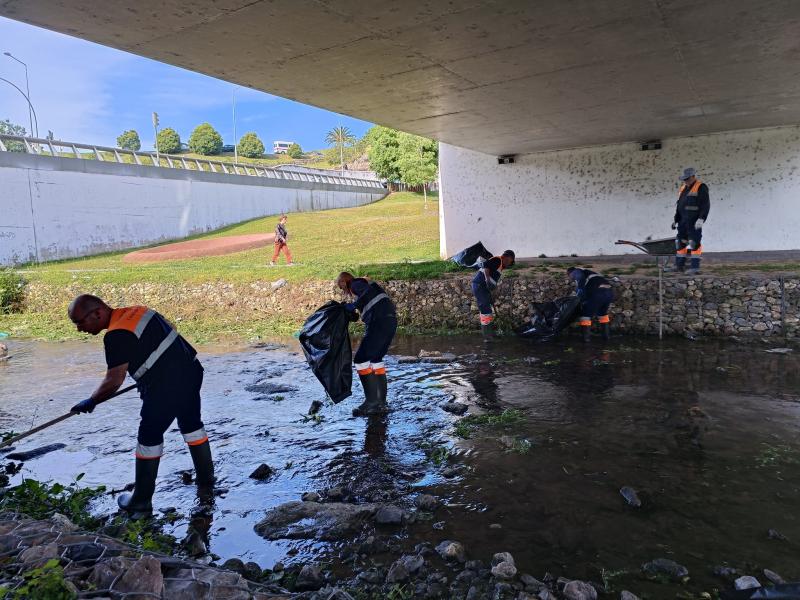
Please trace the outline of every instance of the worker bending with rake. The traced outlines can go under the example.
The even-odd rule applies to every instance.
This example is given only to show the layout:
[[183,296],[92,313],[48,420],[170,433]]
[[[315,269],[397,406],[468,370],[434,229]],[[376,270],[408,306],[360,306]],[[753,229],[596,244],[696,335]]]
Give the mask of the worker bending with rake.
[[572,267],[567,269],[568,277],[577,284],[577,294],[581,300],[579,324],[582,331],[583,340],[587,342],[591,339],[592,318],[597,317],[597,322],[601,327],[602,337],[606,340],[610,338],[610,317],[608,313],[610,305],[614,299],[611,285],[604,277],[590,270]]
[[203,378],[203,369],[196,357],[196,351],[161,314],[142,305],[113,309],[97,296],[79,295],[69,306],[67,314],[78,330],[95,336],[105,329],[104,344],[107,369],[104,379],[90,397],[74,405],[72,412],[91,413],[97,405],[111,397],[123,383],[127,372],[135,379],[142,400],[136,452],[135,488],[132,494],[120,495],[117,503],[135,519],[152,513],[152,498],[163,448],[163,436],[175,419],[188,446],[195,469],[197,486],[210,489],[214,481],[214,471],[209,442],[201,417],[200,391]]
[[364,390],[365,400],[362,404],[353,410],[353,416],[369,416],[388,412],[387,395],[388,385],[384,358],[396,332],[397,326],[396,307],[382,287],[376,283],[360,277],[356,279],[350,272],[341,272],[335,282],[341,290],[356,298],[354,302],[346,304],[345,308],[357,319],[359,310],[361,319],[365,325],[365,333],[354,357],[354,365]]

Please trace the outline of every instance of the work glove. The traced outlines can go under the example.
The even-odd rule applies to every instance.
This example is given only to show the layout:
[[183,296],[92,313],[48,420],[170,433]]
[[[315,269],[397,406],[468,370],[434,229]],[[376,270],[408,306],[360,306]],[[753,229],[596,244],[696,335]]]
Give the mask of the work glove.
[[704,223],[704,219],[700,218],[702,219],[697,219],[697,221],[695,223],[695,229],[702,229]]
[[671,225],[671,229],[674,230],[676,230],[678,226],[678,224],[677,222],[673,222]]
[[97,405],[96,401],[90,397],[78,403],[71,408],[71,412],[80,413],[90,413],[94,410]]

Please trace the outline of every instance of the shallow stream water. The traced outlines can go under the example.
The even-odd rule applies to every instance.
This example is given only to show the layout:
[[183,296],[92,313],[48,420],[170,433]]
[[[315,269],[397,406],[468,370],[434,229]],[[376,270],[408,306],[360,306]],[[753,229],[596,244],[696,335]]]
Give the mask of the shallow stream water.
[[[265,541],[252,530],[268,508],[299,498],[303,492],[345,486],[360,500],[394,485],[412,496],[419,492],[434,494],[446,503],[430,520],[420,520],[391,535],[404,546],[450,539],[463,542],[470,557],[488,560],[494,552],[511,551],[519,569],[541,579],[546,573],[602,581],[656,597],[674,597],[675,589],[640,579],[640,564],[663,556],[689,568],[688,589],[695,593],[724,585],[710,573],[715,565],[728,564],[765,581],[760,571],[767,567],[787,579],[800,578],[800,355],[768,353],[769,345],[728,342],[622,338],[584,345],[569,336],[549,345],[505,338],[486,344],[479,337],[397,338],[388,359],[390,415],[369,425],[349,413],[361,399],[360,385],[354,382],[354,396],[337,405],[325,405],[319,422],[302,417],[312,400],[325,396],[293,340],[261,348],[203,349],[200,356],[205,369],[203,411],[224,493],[216,499],[210,533],[210,550],[224,558],[239,557],[269,568],[275,562],[333,561],[338,544],[304,540]],[[102,345],[94,342],[47,343],[11,340],[11,359],[0,365],[0,429],[20,432],[65,412],[92,391],[104,372]],[[19,476],[66,482],[85,472],[82,484],[121,488],[133,480],[133,455],[140,400],[132,392],[101,405],[92,415],[78,415],[25,441],[17,451],[63,441],[67,448],[26,462]],[[170,532],[183,537],[196,500],[193,487],[182,484],[180,472],[192,466],[177,428],[167,433],[154,506],[175,507],[182,516]],[[522,421],[503,427],[476,427],[467,440],[454,435],[457,418],[439,407],[452,398],[470,405],[469,415],[518,409]],[[449,364],[401,363],[395,357],[417,355],[420,350],[454,353],[457,359]],[[639,509],[628,506],[618,490],[625,485],[636,489],[643,504]],[[262,462],[276,469],[276,474],[264,482],[247,477]],[[107,495],[94,506],[98,514],[115,512],[115,499]]]

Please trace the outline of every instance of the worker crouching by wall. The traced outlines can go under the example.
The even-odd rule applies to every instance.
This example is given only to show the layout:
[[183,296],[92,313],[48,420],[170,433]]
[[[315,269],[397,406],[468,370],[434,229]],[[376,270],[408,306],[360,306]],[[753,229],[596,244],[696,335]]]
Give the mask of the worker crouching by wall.
[[495,256],[485,261],[472,280],[472,291],[478,305],[481,329],[485,336],[491,336],[494,332],[494,316],[492,293],[497,287],[503,270],[515,264],[515,253],[511,250],[505,250],[501,256]]
[[567,271],[569,278],[576,283],[576,293],[581,299],[580,315],[579,323],[584,341],[588,342],[591,338],[592,319],[596,317],[604,340],[610,338],[610,317],[608,313],[610,305],[614,299],[611,283],[599,274],[587,269],[571,267]]

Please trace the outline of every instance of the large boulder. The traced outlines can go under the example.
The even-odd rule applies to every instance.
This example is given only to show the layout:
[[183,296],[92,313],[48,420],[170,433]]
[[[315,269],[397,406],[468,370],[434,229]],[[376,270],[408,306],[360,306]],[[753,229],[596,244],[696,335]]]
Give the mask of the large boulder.
[[377,505],[370,504],[323,503],[313,502],[293,501],[278,506],[268,511],[266,515],[254,528],[258,534],[269,540],[288,539],[315,539],[323,541],[336,541],[358,532],[364,523],[372,518],[377,510]]

